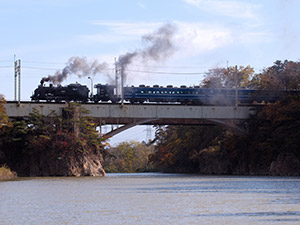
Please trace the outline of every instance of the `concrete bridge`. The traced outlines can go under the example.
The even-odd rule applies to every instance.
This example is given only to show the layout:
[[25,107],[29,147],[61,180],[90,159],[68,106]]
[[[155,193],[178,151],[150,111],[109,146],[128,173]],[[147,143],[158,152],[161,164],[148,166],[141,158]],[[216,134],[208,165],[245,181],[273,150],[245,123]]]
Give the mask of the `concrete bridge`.
[[[90,112],[89,116],[96,118],[99,123],[99,126],[110,124],[124,125],[116,130],[109,132],[108,135],[112,136],[122,131],[137,125],[190,125],[213,124],[219,124],[227,126],[234,126],[232,121],[238,121],[247,119],[249,115],[255,113],[255,107],[251,106],[197,106],[191,105],[169,104],[112,104],[108,103],[94,104],[83,104],[81,105]],[[32,112],[34,108],[39,111],[39,114],[48,115],[54,110],[57,114],[61,115],[64,108],[69,105],[66,103],[46,103],[22,102],[19,104],[16,102],[7,102],[5,105],[7,113],[10,118],[14,118],[27,117]]]

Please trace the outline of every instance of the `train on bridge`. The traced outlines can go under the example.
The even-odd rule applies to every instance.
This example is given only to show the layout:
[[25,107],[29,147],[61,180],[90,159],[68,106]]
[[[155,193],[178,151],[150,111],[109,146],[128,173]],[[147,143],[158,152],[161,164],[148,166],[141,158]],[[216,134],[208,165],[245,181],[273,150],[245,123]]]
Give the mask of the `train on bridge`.
[[51,84],[47,86],[42,83],[34,92],[31,98],[32,101],[61,102],[67,102],[71,101],[85,103],[90,102],[94,103],[105,102],[105,103],[109,102],[116,103],[121,101],[122,99],[133,104],[142,104],[147,102],[156,103],[173,103],[199,105],[232,105],[237,102],[240,104],[251,104],[254,102],[273,102],[277,100],[282,93],[283,92],[278,92],[249,89],[242,89],[208,88],[203,88],[199,86],[188,87],[186,86],[174,87],[170,85],[166,87],[158,86],[160,85],[148,86],[142,85],[123,88],[123,99],[116,91],[116,85],[101,84],[97,84],[93,87],[97,90],[95,95],[89,95],[90,90],[86,85],[82,85],[78,83],[61,86],[62,85],[55,86]]

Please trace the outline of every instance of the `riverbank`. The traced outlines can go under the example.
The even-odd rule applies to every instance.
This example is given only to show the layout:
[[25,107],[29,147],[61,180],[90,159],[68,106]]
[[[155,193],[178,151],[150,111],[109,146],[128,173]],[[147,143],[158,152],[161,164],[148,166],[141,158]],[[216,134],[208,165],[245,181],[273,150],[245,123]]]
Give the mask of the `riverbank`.
[[9,180],[13,179],[17,177],[17,174],[9,169],[6,165],[4,165],[0,167],[0,181]]

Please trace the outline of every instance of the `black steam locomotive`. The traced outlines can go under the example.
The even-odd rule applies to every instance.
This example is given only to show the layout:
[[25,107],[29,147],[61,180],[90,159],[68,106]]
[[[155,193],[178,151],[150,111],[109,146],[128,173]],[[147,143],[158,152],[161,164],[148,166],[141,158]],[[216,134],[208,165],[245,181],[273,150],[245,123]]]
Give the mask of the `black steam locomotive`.
[[32,102],[33,101],[44,101],[42,100],[49,102],[53,101],[58,102],[67,101],[86,102],[90,99],[88,99],[89,90],[85,85],[81,85],[81,84],[76,83],[74,84],[70,84],[66,86],[60,86],[62,85],[54,86],[51,84],[48,86],[44,86],[43,84],[39,85],[37,89],[35,89],[34,93],[31,97]]
[[[228,89],[222,88],[218,89],[208,88],[202,88],[198,86],[188,87],[184,86],[176,87],[171,86],[163,87],[158,85],[150,86],[141,85],[137,87],[133,86],[123,88],[124,96],[122,99],[133,104],[136,103],[142,104],[146,102],[161,103],[175,103],[199,105],[230,105],[235,104],[236,100],[240,104],[250,104],[254,102],[273,102],[277,100],[282,93],[278,92],[254,90],[252,89]],[[91,102],[95,103],[102,102],[110,102],[115,103],[121,101],[122,97],[116,94],[116,85],[109,85],[97,84],[93,87],[97,90],[95,95],[89,96],[89,90],[87,86],[76,83],[77,84],[70,84],[66,86],[52,86],[54,85],[45,86],[42,84],[36,89],[31,97],[32,101],[63,102],[72,101],[85,103],[86,102]]]

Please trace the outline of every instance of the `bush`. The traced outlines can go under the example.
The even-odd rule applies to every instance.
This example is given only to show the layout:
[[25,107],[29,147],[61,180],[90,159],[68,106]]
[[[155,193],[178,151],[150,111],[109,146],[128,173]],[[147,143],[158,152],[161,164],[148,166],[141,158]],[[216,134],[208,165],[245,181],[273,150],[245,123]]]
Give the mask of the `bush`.
[[149,155],[153,153],[153,146],[147,146],[146,144],[132,141],[128,143],[126,142],[121,143],[117,147],[108,149],[107,154],[104,158],[104,170],[109,173],[124,173],[143,172],[147,172],[152,170],[152,168],[149,164]]
[[5,180],[9,180],[17,177],[17,174],[9,169],[6,165],[4,165],[0,167],[0,181]]

